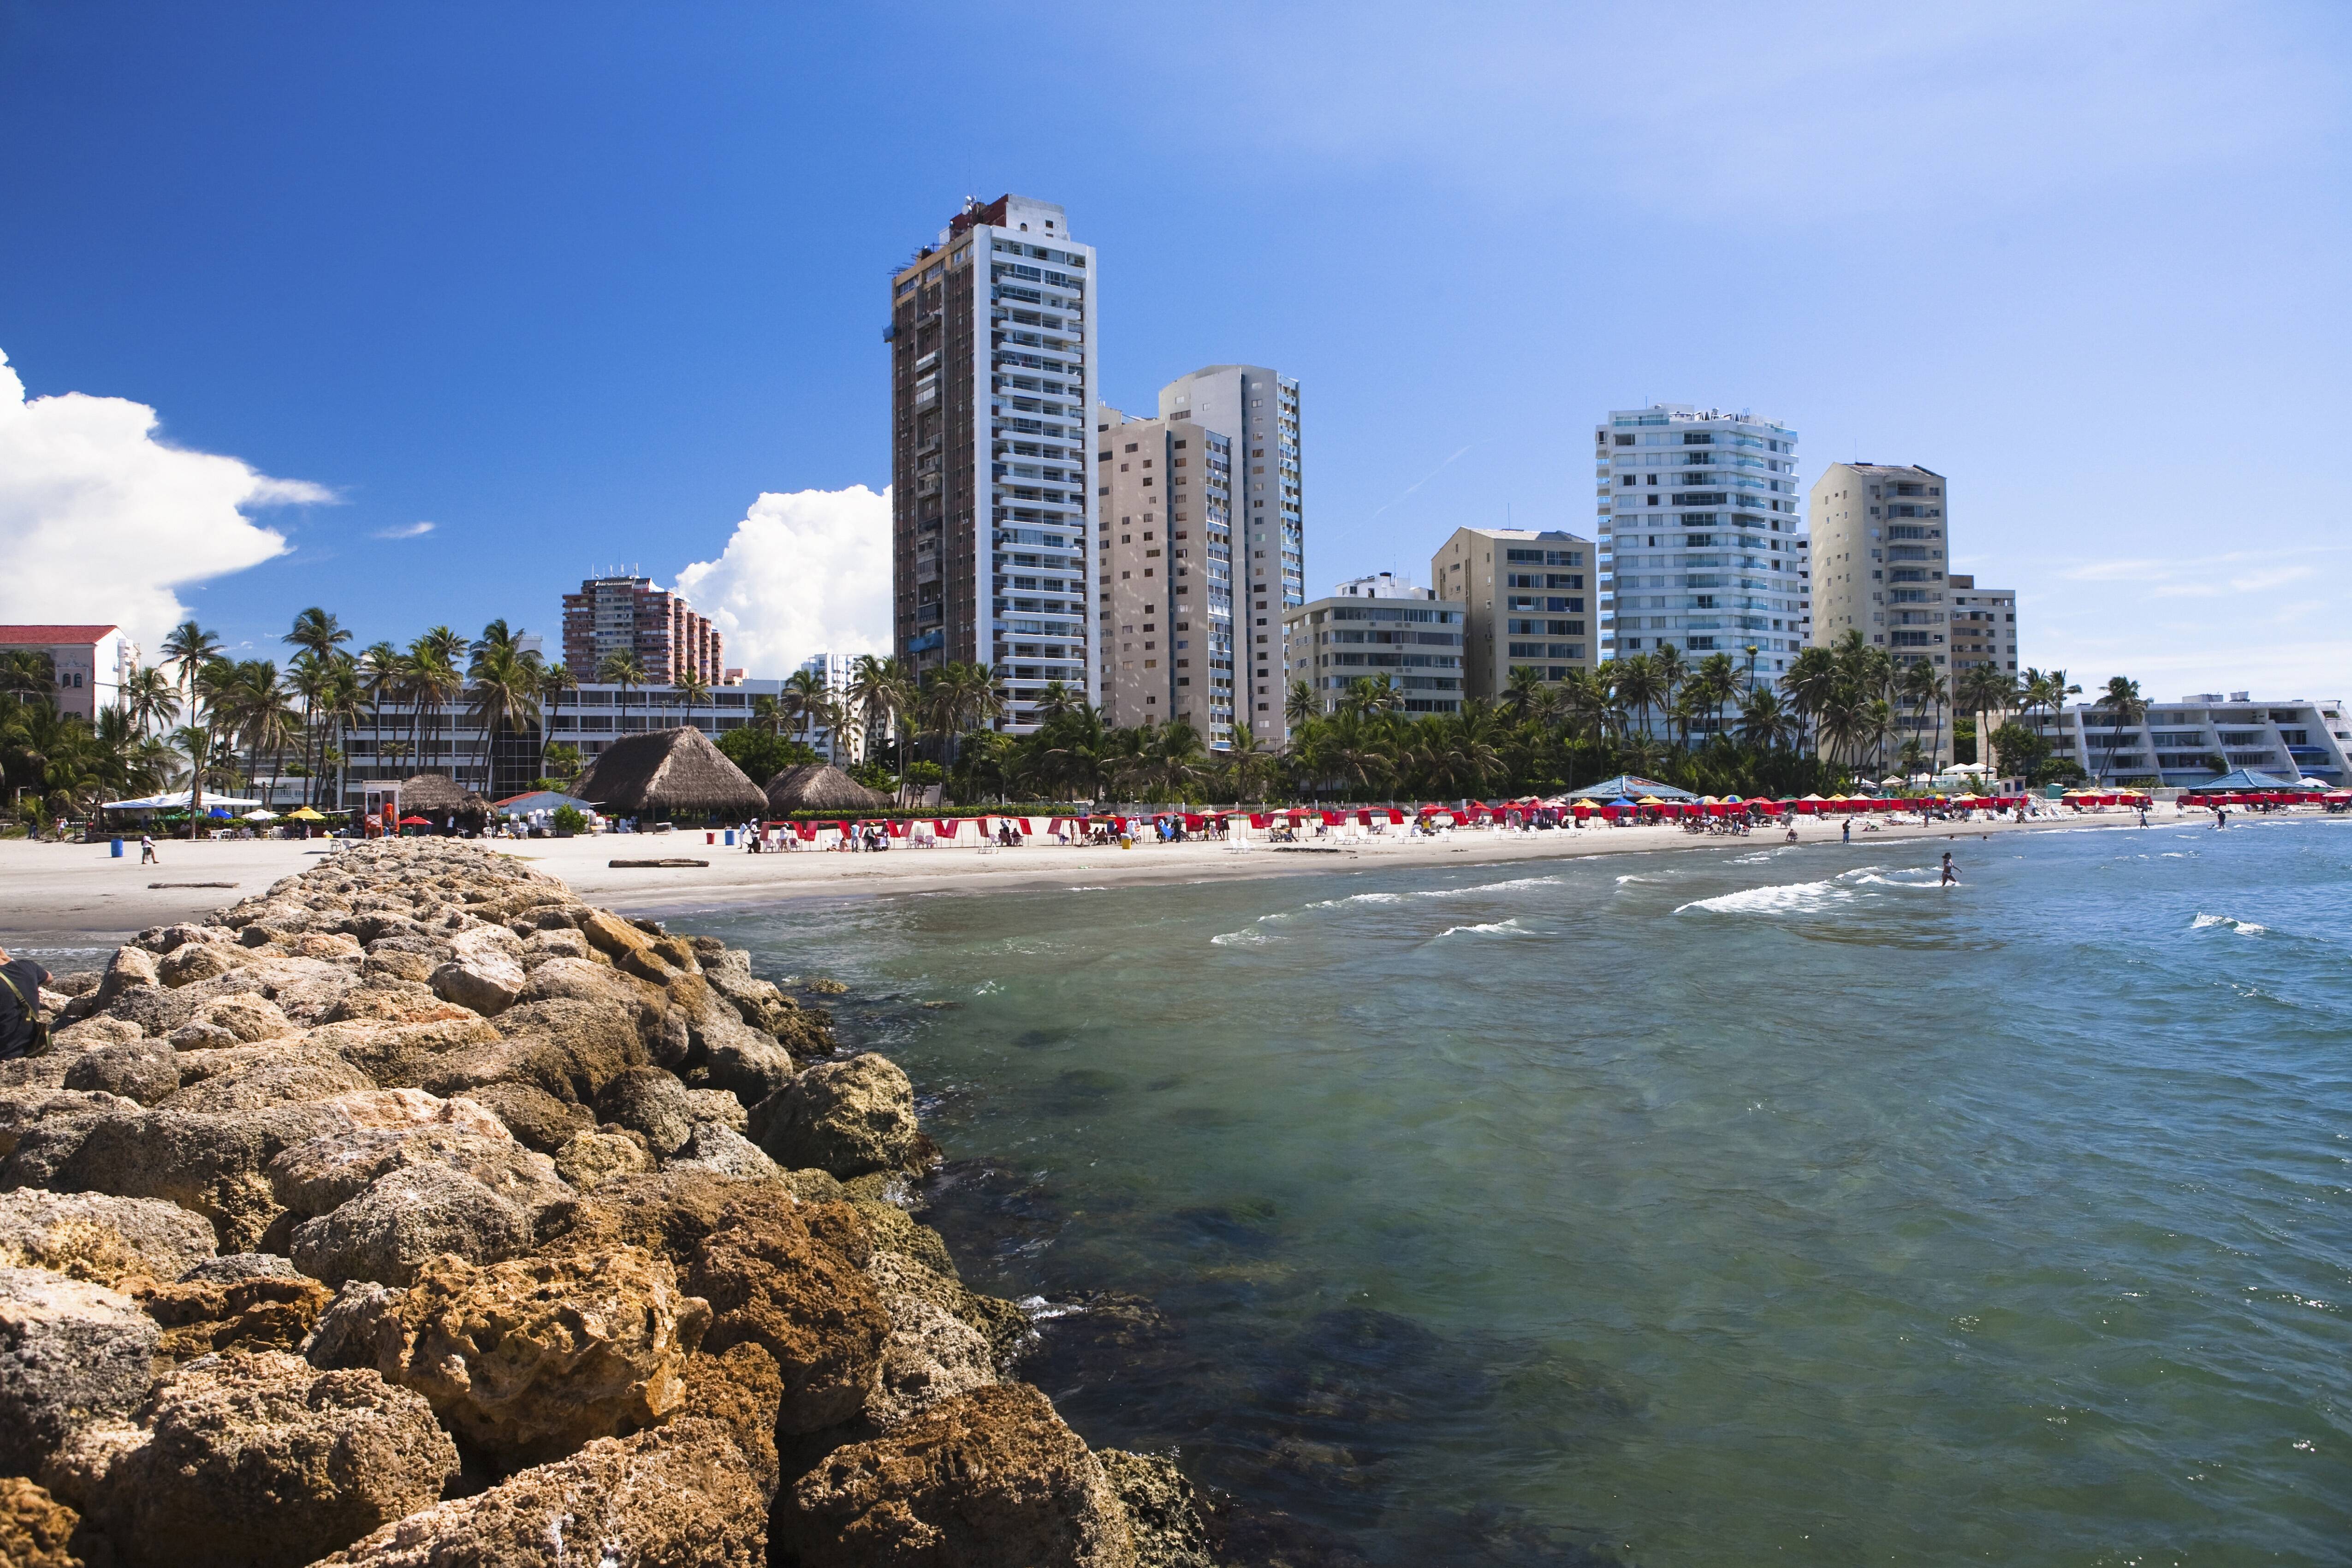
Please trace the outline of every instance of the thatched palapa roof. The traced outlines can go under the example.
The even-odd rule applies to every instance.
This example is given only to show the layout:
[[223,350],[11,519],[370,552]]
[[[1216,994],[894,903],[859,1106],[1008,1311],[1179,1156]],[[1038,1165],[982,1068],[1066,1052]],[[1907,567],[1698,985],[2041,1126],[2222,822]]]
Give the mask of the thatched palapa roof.
[[406,778],[400,786],[399,805],[402,816],[415,815],[430,819],[437,826],[452,816],[478,828],[488,819],[488,805],[479,794],[459,788],[446,773],[427,771]]
[[780,816],[797,811],[839,811],[849,813],[890,809],[895,804],[890,796],[863,786],[833,764],[818,763],[795,765],[776,774],[766,784],[766,797],[770,812]]
[[682,727],[625,736],[603,751],[572,792],[608,814],[651,818],[703,817],[737,820],[757,816],[767,807],[764,794],[697,728]]

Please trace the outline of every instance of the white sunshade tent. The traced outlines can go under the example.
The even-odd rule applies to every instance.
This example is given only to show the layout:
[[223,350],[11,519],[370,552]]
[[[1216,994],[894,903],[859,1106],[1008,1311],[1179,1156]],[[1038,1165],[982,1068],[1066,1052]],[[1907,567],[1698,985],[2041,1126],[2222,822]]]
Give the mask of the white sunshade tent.
[[278,819],[278,814],[265,808],[257,808],[242,814],[242,820],[256,822],[273,821]]
[[[184,791],[140,798],[104,803],[104,809],[163,811],[186,809],[191,805],[192,791]],[[256,798],[245,798],[207,794],[204,801],[205,809],[208,811],[215,807],[229,809],[258,807],[264,803]]]

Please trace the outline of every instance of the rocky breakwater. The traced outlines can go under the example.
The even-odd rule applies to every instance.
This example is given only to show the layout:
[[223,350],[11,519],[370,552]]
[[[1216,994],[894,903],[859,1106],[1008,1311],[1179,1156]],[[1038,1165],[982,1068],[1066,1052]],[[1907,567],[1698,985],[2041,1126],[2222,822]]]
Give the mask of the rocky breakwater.
[[837,1057],[826,1016],[751,973],[744,953],[590,907],[523,861],[448,840],[354,845],[203,922],[152,930],[43,999],[58,1026],[48,1055],[0,1067],[0,1563],[148,1568],[565,1564],[1190,1568],[1211,1562],[1193,1494],[1165,1460],[1089,1449],[1038,1393],[1002,1375],[1029,1329],[1018,1308],[967,1290],[940,1239],[888,1199],[932,1161],[904,1073],[880,1056]]

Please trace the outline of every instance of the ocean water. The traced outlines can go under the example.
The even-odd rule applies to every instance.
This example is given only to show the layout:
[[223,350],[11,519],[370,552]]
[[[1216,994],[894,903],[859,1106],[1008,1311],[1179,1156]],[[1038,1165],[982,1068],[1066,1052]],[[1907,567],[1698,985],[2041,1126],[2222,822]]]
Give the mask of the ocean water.
[[[1302,1563],[2345,1563],[2352,1551],[2352,823],[2246,821],[2227,830],[2160,828],[1422,868],[1100,889],[1076,852],[1063,889],[906,897],[679,919],[752,946],[766,972],[842,978],[844,1036],[903,1061],[950,1163],[924,1195],[976,1288],[1041,1301],[1041,1343],[1024,1368],[1092,1443],[1162,1451],[1234,1500],[1238,1549]],[[1934,886],[1942,848],[1956,851],[1963,886]]]

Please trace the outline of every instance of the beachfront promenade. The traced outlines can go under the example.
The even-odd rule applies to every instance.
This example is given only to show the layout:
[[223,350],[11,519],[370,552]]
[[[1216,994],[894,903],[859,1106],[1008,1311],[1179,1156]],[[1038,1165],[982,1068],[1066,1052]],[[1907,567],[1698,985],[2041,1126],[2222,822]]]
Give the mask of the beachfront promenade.
[[[775,899],[987,889],[1082,880],[1089,885],[1360,869],[1370,864],[1504,863],[1601,854],[1748,851],[1787,845],[1785,827],[1760,828],[1745,838],[1698,835],[1669,824],[1533,831],[1467,826],[1434,837],[1337,829],[1294,845],[1210,841],[1062,846],[1041,834],[1018,847],[895,847],[887,853],[799,852],[754,854],[707,841],[705,830],[492,842],[566,880],[583,896],[633,913],[751,903]],[[117,941],[149,925],[191,919],[317,863],[336,840],[160,841],[161,866],[141,867],[135,850],[113,859],[107,846],[0,841],[0,943],[16,946]],[[2137,827],[2136,812],[2060,812],[2021,824],[1995,820],[1924,825],[1878,816],[1795,819],[1799,846],[1839,844],[1850,821],[1856,843]],[[2210,814],[2163,805],[2149,814],[2157,829],[2212,831]],[[613,868],[614,859],[699,858],[707,867]]]

